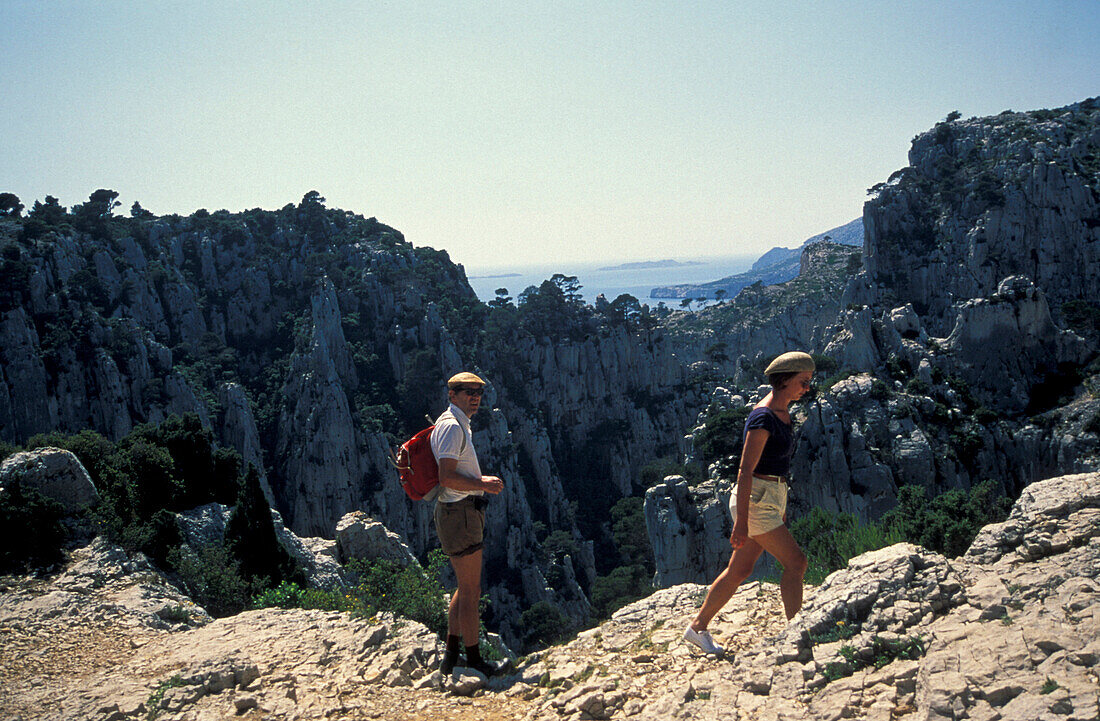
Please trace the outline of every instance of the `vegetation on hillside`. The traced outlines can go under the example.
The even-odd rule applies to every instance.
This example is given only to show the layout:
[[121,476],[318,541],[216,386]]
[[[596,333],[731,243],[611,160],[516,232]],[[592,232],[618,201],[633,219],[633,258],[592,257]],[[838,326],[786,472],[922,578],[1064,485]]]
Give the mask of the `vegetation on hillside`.
[[[130,551],[142,551],[166,571],[177,575],[194,600],[215,615],[230,615],[246,607],[252,595],[286,580],[303,580],[297,565],[277,541],[269,507],[261,491],[255,467],[242,474],[240,456],[233,450],[214,447],[212,435],[194,414],[170,417],[158,426],[142,425],[116,443],[89,429],[76,434],[51,433],[34,436],[26,443],[27,450],[53,446],[73,452],[87,470],[101,497],[97,507],[80,515],[95,530]],[[17,488],[0,496],[0,527],[12,543],[3,543],[4,570],[38,569],[58,561],[68,536],[59,523],[62,513],[58,505]],[[223,542],[195,549],[185,546],[174,514],[214,502],[233,506]]]

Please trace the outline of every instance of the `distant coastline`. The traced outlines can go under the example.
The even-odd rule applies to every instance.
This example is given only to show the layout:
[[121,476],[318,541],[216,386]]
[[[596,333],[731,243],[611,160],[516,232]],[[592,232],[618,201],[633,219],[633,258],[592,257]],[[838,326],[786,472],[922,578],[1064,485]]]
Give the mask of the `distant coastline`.
[[612,266],[597,267],[597,271],[643,270],[651,269],[672,268],[703,265],[703,263],[698,261],[693,261],[681,262],[671,259],[664,259],[666,260],[633,262]]
[[539,288],[543,282],[555,275],[576,278],[580,285],[580,293],[585,303],[595,304],[598,296],[603,295],[610,301],[625,293],[646,303],[652,288],[665,285],[703,283],[747,271],[758,257],[757,253],[752,254],[683,259],[679,261],[662,260],[628,264],[636,267],[612,271],[603,270],[609,259],[600,261],[540,262],[529,265],[510,265],[465,266],[469,283],[482,302],[494,300],[499,289],[504,288],[519,302],[519,296],[528,288]]
[[520,277],[521,273],[511,272],[509,273],[469,276],[467,280],[482,279],[509,278],[516,277]]

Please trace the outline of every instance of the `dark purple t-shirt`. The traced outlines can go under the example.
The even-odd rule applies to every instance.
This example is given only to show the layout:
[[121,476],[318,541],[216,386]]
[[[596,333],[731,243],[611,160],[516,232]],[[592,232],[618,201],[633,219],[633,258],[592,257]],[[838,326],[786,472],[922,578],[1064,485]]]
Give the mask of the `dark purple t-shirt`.
[[772,410],[766,407],[757,407],[751,411],[746,421],[743,441],[750,430],[763,429],[770,432],[754,473],[766,475],[788,476],[794,448],[792,427],[778,418]]

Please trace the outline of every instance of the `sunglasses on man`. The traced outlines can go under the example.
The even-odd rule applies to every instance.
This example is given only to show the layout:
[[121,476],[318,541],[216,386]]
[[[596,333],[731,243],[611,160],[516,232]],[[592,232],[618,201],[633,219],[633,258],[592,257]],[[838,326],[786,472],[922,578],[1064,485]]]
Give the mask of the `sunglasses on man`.
[[472,397],[478,397],[483,395],[484,391],[483,387],[459,387],[454,389],[456,393],[463,393],[463,392]]

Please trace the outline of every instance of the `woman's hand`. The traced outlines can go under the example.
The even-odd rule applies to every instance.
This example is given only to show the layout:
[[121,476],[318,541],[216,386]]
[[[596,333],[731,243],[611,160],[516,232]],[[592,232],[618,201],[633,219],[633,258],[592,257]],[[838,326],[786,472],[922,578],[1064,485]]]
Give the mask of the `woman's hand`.
[[733,549],[739,549],[746,542],[748,535],[747,520],[738,520],[735,524],[730,538],[730,542]]

